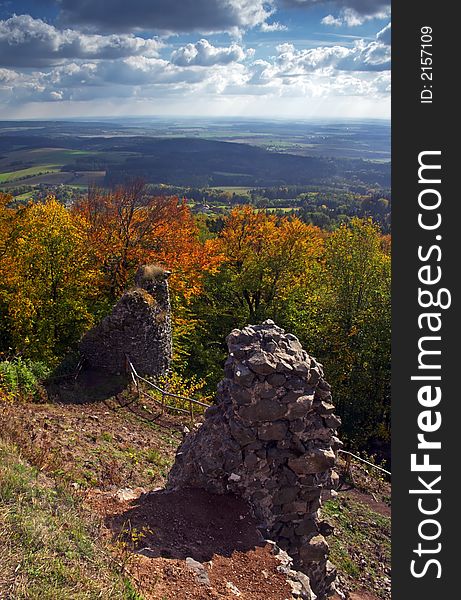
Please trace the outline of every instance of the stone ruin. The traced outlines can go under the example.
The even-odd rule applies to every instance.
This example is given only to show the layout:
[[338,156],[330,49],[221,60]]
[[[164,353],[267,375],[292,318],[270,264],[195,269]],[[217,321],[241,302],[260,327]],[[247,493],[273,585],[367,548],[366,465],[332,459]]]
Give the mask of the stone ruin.
[[80,351],[92,367],[105,369],[112,374],[125,372],[127,354],[140,375],[161,376],[168,372],[171,363],[172,349],[171,311],[168,286],[168,279],[170,272],[154,265],[146,265],[139,268],[135,277],[135,287],[125,292],[110,314],[102,320],[100,324],[85,334],[80,344]]
[[335,434],[341,420],[334,414],[330,386],[324,379],[322,365],[304,351],[298,339],[268,320],[262,324],[232,331],[227,339],[230,354],[225,365],[225,377],[219,384],[215,404],[206,410],[204,422],[196,431],[188,435],[179,449],[167,483],[170,488],[200,487],[217,494],[233,493],[247,500],[264,533],[293,559],[294,567],[309,577],[311,587],[319,600],[333,593],[336,573],[328,558],[329,551],[325,536],[332,532],[331,526],[319,517],[322,490],[334,487],[338,477],[333,470],[336,458],[335,452],[342,444]]

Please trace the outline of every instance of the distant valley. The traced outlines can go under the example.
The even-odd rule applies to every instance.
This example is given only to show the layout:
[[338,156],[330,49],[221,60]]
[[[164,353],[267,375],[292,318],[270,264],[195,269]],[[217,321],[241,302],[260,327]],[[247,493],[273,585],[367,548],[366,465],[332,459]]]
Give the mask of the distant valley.
[[0,185],[5,189],[17,187],[18,182],[34,185],[42,183],[84,186],[92,183],[102,186],[110,186],[131,178],[141,178],[148,183],[203,187],[212,186],[258,186],[265,187],[285,185],[336,184],[343,182],[361,183],[369,186],[390,187],[390,164],[388,160],[388,127],[377,123],[348,125],[265,122],[242,122],[224,121],[217,124],[188,121],[182,124],[152,121],[144,123],[134,120],[127,122],[0,122]]

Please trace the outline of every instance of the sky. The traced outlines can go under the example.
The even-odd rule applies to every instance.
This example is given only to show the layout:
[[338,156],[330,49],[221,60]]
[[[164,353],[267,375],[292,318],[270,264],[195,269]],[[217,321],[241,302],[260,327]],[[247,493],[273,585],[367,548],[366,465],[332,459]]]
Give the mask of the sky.
[[390,2],[380,0],[4,0],[0,0],[0,119],[139,116],[305,118],[390,118]]

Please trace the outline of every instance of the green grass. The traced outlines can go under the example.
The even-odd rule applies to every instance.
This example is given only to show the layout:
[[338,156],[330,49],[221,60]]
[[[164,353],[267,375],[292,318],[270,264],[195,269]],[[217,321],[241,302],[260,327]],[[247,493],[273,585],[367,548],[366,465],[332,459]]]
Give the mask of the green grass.
[[234,192],[237,194],[245,194],[249,192],[249,191],[253,189],[257,189],[257,187],[234,186],[229,186],[223,185],[225,186],[213,186],[208,189],[216,190],[232,192]]
[[57,600],[90,600],[100,598],[110,598],[116,600],[142,600],[131,584],[122,574],[110,554],[109,549],[98,540],[99,524],[79,506],[78,501],[64,489],[58,489],[20,458],[15,447],[0,440],[0,598]]
[[326,501],[322,507],[322,516],[328,520],[335,528],[334,534],[327,539],[330,549],[330,559],[340,573],[348,579],[352,589],[363,587],[383,598],[387,598],[385,590],[387,574],[386,569],[390,569],[391,551],[391,519],[373,511],[365,504],[347,497],[340,497]]
[[60,166],[55,164],[48,164],[44,165],[40,165],[14,171],[6,172],[0,174],[0,184],[9,182],[28,178],[40,174],[44,174],[55,173],[60,171]]

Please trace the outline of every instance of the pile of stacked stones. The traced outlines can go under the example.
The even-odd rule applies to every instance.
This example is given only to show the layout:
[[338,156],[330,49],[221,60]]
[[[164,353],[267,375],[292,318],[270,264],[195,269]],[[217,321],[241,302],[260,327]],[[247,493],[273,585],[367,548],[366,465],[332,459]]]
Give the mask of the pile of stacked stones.
[[139,374],[157,377],[166,374],[171,364],[172,345],[171,310],[167,278],[171,273],[155,265],[146,265],[139,268],[135,277],[135,287],[125,292],[112,311],[100,324],[85,335],[80,343],[80,351],[92,367],[104,369],[112,373],[121,373],[125,371],[127,355]]
[[320,600],[332,592],[335,571],[328,559],[328,546],[324,537],[333,529],[319,518],[322,488],[333,488],[338,476],[333,470],[336,458],[335,452],[342,444],[335,434],[341,420],[334,414],[330,386],[324,379],[322,365],[304,351],[298,339],[268,320],[262,324],[232,331],[227,339],[230,354],[225,365],[225,377],[219,384],[215,404],[206,410],[204,423],[194,432],[188,435],[179,449],[167,483],[172,488],[199,487],[214,493],[235,493],[248,501],[264,532],[293,558],[295,567],[308,575],[314,592]]

